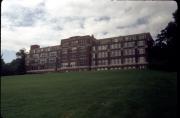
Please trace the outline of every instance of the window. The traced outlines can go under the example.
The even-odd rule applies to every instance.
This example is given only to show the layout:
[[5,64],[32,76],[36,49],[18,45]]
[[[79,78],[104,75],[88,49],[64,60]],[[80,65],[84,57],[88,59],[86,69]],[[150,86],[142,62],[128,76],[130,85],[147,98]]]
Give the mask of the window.
[[33,54],[35,54],[35,50],[32,50]]
[[134,47],[135,46],[135,42],[128,42],[128,46],[126,47]]
[[138,46],[144,46],[145,42],[143,41],[138,41]]
[[121,59],[112,59],[111,61],[111,65],[114,65],[121,64]]
[[135,49],[131,49],[131,55],[135,55]]
[[135,55],[135,49],[125,49],[124,51],[124,55]]
[[51,52],[50,51],[49,56],[53,56],[51,57],[56,56],[57,56],[57,52]]
[[62,63],[62,67],[68,67],[68,63]]
[[35,59],[34,62],[37,63],[38,63],[38,59]]
[[68,50],[67,49],[63,49],[62,52],[62,54],[67,54],[68,52]]
[[132,64],[136,63],[135,58],[136,57],[131,57],[133,58],[125,58],[124,61],[125,64]]
[[95,56],[95,53],[92,53],[92,57],[94,60]]
[[39,54],[33,54],[33,58],[39,58]]
[[132,58],[132,63],[136,63],[135,57]]
[[136,36],[132,36],[132,40],[136,40]]
[[129,39],[129,37],[127,35],[125,38],[125,41],[128,41]]
[[134,47],[135,46],[135,42],[125,42],[124,45],[124,47]]
[[36,53],[40,53],[40,50],[38,49],[37,48]]
[[77,49],[77,47],[72,47],[72,51],[76,51]]
[[139,63],[144,63],[145,62],[145,58],[143,57],[139,57]]
[[41,52],[40,57],[45,57],[43,58],[47,57],[47,53],[42,53]]
[[98,60],[98,65],[108,65],[108,60]]
[[79,46],[79,51],[83,52],[86,51],[86,47],[85,46],[81,46],[80,48]]
[[145,53],[145,49],[144,48],[140,48],[139,50],[138,48],[139,54],[144,54]]
[[145,39],[146,37],[146,35],[141,35],[140,34],[139,39]]
[[95,65],[95,61],[92,61],[92,65],[94,66]]
[[112,44],[111,43],[110,48],[113,49],[121,48],[121,44],[119,43],[115,43],[117,44]]
[[118,39],[114,39],[114,42],[118,42]]
[[73,42],[75,43],[73,44],[78,44],[78,40],[77,40]]
[[138,62],[141,63],[145,63],[145,57],[139,57]]
[[121,56],[121,50],[116,50],[111,52],[111,57],[120,56]]
[[65,42],[61,44],[64,46],[68,46],[69,44],[69,42]]
[[50,58],[49,61],[49,63],[55,63],[56,62],[56,58]]
[[76,62],[70,62],[70,67],[75,67],[76,66]]
[[127,47],[127,42],[124,42],[124,47]]
[[96,50],[94,45],[93,47],[93,51],[95,51]]
[[40,64],[44,64],[47,63],[47,59],[40,59]]
[[98,50],[106,50],[107,49],[107,45],[100,45],[102,46],[98,46]]
[[98,58],[106,58],[108,56],[107,52],[99,52],[98,54]]

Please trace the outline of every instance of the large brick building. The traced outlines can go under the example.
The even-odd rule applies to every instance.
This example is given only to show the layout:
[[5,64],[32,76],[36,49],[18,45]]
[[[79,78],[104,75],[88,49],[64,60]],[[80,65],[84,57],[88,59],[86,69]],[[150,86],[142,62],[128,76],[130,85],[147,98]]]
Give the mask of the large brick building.
[[36,72],[57,71],[66,72],[70,71],[74,71],[97,70],[101,70],[124,69],[139,69],[146,68],[148,63],[147,60],[147,53],[146,49],[148,48],[148,42],[152,40],[150,33],[143,33],[139,34],[135,34],[131,35],[114,37],[110,38],[102,39],[95,39],[93,35],[92,36],[86,35],[88,36],[79,36],[71,37],[67,39],[62,39],[60,45],[53,46],[40,48],[40,45],[32,45],[29,52],[26,57],[26,62],[27,72]]

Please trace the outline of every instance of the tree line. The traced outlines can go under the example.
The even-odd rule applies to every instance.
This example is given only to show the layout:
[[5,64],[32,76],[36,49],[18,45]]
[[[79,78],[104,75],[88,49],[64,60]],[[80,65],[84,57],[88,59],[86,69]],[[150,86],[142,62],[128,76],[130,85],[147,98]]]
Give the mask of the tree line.
[[165,29],[162,30],[160,34],[157,35],[157,39],[156,40],[152,42],[152,44],[148,49],[148,55],[149,67],[150,69],[154,69],[170,71],[177,71],[178,57],[177,51],[178,51],[177,47],[178,39],[178,34],[179,20],[178,16],[179,14],[179,10],[177,9],[173,15],[174,21],[169,22]]
[[16,53],[16,56],[17,58],[13,60],[9,63],[5,63],[3,59],[3,55],[1,55],[1,76],[12,75],[19,75],[26,74],[25,58],[26,55],[25,50],[26,49],[20,49],[19,52]]

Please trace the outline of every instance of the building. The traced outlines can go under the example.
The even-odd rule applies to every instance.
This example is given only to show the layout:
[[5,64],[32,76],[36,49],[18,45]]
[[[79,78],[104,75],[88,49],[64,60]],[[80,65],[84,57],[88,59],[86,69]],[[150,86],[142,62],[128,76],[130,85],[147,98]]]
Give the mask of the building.
[[53,46],[49,47],[40,48],[40,45],[32,45],[29,52],[26,57],[26,62],[27,72],[32,72],[32,73],[36,72],[57,71],[63,72],[74,71],[100,70],[124,69],[142,69],[147,68],[148,63],[147,58],[147,54],[148,42],[153,40],[150,33],[142,33],[140,34],[135,34],[131,35],[114,37],[103,39],[97,39],[92,36],[87,35],[85,36],[79,36],[71,37],[67,39],[62,39],[60,45]]

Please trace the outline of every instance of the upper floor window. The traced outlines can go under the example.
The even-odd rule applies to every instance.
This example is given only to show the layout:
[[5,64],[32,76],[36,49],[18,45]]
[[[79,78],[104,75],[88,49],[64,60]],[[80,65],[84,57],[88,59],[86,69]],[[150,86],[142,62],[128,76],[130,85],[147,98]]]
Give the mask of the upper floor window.
[[94,45],[93,47],[93,51],[95,51],[96,50]]
[[56,58],[50,58],[49,61],[49,63],[55,63],[56,62]]
[[57,52],[51,52],[50,51],[49,56],[57,56]]
[[114,42],[118,42],[118,39],[114,39]]
[[140,34],[139,39],[145,39],[146,37],[146,35],[141,35]]
[[32,52],[34,55],[36,51],[34,50],[32,50]]
[[117,44],[112,44],[110,45],[111,49],[114,49],[121,48],[121,44],[119,43],[115,43]]
[[139,54],[145,54],[145,49],[144,48],[140,48],[139,50],[138,48]]
[[98,45],[98,50],[106,50],[107,49],[107,45],[100,45],[99,47]]
[[135,42],[133,41],[129,42],[125,42],[124,44],[124,47],[131,47],[135,46]]
[[72,51],[77,50],[77,47],[72,47]]
[[127,35],[124,39],[126,40],[124,41],[128,41],[129,39],[129,37]]
[[44,64],[47,63],[47,59],[40,59],[40,64]]
[[42,53],[41,52],[40,57],[47,57],[47,53]]
[[68,46],[69,44],[69,42],[65,42],[61,44],[64,46]]
[[73,47],[71,48],[72,52],[77,52],[77,47]]
[[50,51],[50,47],[46,50],[49,51]]
[[136,40],[136,36],[132,36],[132,38],[131,36],[132,40]]
[[37,48],[36,53],[40,53],[40,50],[38,49]]
[[98,54],[98,58],[106,58],[108,56],[107,52],[99,52]]
[[95,53],[92,53],[92,58],[95,58]]
[[111,52],[111,57],[117,56],[121,56],[121,50],[115,50]]
[[33,54],[33,58],[39,58],[39,54]]
[[145,44],[146,43],[142,40],[140,41],[138,41],[138,46],[144,46]]
[[67,54],[68,53],[68,49],[63,49],[62,52],[62,54]]
[[124,55],[135,55],[135,49],[125,49],[124,51]]

